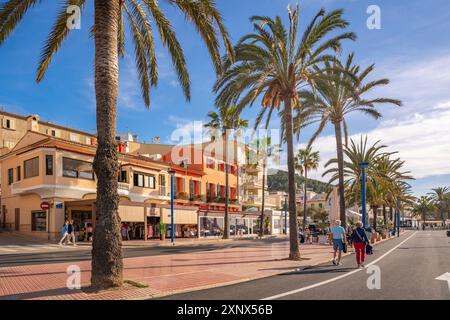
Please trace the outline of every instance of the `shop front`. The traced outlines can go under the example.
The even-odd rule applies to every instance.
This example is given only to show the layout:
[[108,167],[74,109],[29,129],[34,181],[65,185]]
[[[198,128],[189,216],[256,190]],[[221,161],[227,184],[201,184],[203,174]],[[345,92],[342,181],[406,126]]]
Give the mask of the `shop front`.
[[[174,236],[177,238],[198,238],[198,209],[195,207],[186,207],[176,206],[174,209]],[[160,209],[161,223],[165,232],[166,237],[171,237],[171,213],[170,206],[166,205],[162,205]]]
[[[230,236],[234,236],[239,237],[256,235],[259,233],[260,225],[260,218],[257,214],[237,213],[229,213],[230,224]],[[223,211],[200,211],[199,216],[199,236],[203,238],[214,237],[219,237],[223,236],[224,230],[224,224],[225,220]]]

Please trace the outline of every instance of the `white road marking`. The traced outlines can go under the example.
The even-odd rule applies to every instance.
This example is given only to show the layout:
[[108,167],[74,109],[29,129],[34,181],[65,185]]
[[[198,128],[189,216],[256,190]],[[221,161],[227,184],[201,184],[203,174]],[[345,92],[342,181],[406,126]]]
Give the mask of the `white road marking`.
[[445,273],[440,276],[434,279],[436,280],[447,281],[448,283],[449,289],[450,291],[450,273],[448,272]]
[[[355,269],[355,270],[333,278],[320,282],[301,288],[293,290],[283,293],[265,298],[260,300],[273,300],[294,294],[301,292],[321,286],[338,280],[347,277],[365,269]],[[406,239],[394,247],[378,258],[366,265],[368,267],[376,263],[381,260],[402,245],[410,239],[417,234],[417,231],[410,236]]]

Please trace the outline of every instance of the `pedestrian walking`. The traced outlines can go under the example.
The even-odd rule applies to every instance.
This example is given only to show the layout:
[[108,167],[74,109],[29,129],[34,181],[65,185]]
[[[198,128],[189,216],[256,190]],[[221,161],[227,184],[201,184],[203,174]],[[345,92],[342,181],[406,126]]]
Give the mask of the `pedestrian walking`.
[[[342,252],[344,249],[344,244],[346,244],[346,233],[345,229],[341,226],[341,222],[340,220],[336,220],[334,224],[334,227],[331,228],[331,232],[333,239],[333,246],[334,252],[333,257],[333,261],[332,261],[334,265],[341,265],[341,262]],[[338,253],[338,258],[336,262],[336,256]]]
[[351,243],[354,247],[356,256],[357,268],[364,267],[364,263],[366,252],[366,246],[369,242],[368,238],[365,231],[362,227],[362,223],[357,221],[356,228],[353,232],[351,238]]
[[66,220],[62,228],[61,233],[62,237],[60,241],[59,240],[59,245],[63,246],[63,242],[65,242],[68,236],[68,224],[69,224],[68,220]]
[[76,246],[76,238],[75,231],[73,223],[73,220],[70,220],[68,224],[68,232],[67,230],[68,235],[67,240],[69,245],[70,243],[74,246]]

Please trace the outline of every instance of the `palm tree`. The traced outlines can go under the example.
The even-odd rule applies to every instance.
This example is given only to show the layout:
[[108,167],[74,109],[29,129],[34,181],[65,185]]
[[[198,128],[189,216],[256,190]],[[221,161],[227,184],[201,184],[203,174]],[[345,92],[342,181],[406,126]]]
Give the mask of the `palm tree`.
[[421,196],[417,201],[414,206],[413,209],[413,214],[421,218],[423,222],[423,226],[424,225],[428,216],[435,211],[436,207],[435,206],[432,202],[429,197],[425,196]]
[[432,189],[432,192],[428,193],[429,197],[429,199],[438,209],[441,216],[441,218],[445,226],[445,214],[446,212],[450,218],[450,187],[438,187]]
[[[184,55],[171,24],[156,0],[96,0],[91,2],[94,7],[94,18],[92,30],[95,48],[94,64],[96,103],[97,139],[97,150],[94,162],[94,170],[98,179],[96,207],[97,218],[92,253],[92,267],[91,286],[100,289],[121,286],[123,268],[120,233],[120,219],[118,213],[119,198],[117,189],[118,163],[118,156],[116,148],[116,111],[118,90],[119,58],[125,56],[125,19],[127,19],[133,38],[136,65],[145,106],[150,106],[150,86],[156,86],[158,81],[157,62],[154,43],[154,28],[158,30],[162,42],[169,52],[182,89],[186,99],[190,100],[190,82]],[[194,25],[208,49],[217,72],[222,72],[222,68],[217,30],[222,35],[229,58],[232,62],[234,56],[231,44],[220,14],[211,0],[197,1],[167,0],[172,4]],[[52,59],[72,29],[68,27],[71,14],[67,13],[70,6],[76,5],[83,12],[86,0],[66,0],[61,6],[55,22],[43,48],[37,70],[36,82],[41,82]],[[41,0],[6,0],[0,6],[0,45],[4,43],[29,9],[41,3]]]
[[[367,143],[367,136],[364,140],[361,136],[359,144],[351,139],[349,145],[343,147],[344,155],[344,166],[343,170],[345,197],[347,205],[361,204],[362,174],[360,163],[365,162],[369,163],[366,172],[367,202],[369,203],[373,213],[373,228],[377,229],[377,217],[378,209],[383,205],[389,203],[396,207],[398,199],[405,203],[409,203],[408,189],[411,186],[405,181],[413,179],[408,172],[401,171],[405,162],[397,158],[390,158],[396,153],[384,151],[387,147],[378,141],[371,145]],[[323,172],[323,176],[331,174],[329,184],[332,184],[339,179],[339,168],[335,166]],[[325,165],[325,168],[338,162],[337,158],[329,160]],[[392,199],[392,202],[387,202],[388,199]]]
[[228,239],[230,235],[229,222],[229,214],[228,210],[229,202],[229,156],[228,158],[229,138],[230,130],[237,131],[248,126],[248,120],[241,119],[236,106],[229,107],[219,107],[218,113],[213,111],[214,112],[207,113],[210,121],[206,124],[204,126],[210,129],[212,136],[216,136],[217,130],[221,135],[223,144],[225,167],[225,217],[223,238]]
[[262,193],[261,209],[260,220],[260,236],[262,237],[264,234],[263,224],[265,207],[265,194],[267,178],[267,163],[270,158],[276,158],[281,149],[280,145],[276,145],[272,144],[271,137],[262,137],[264,138],[257,139],[253,141],[250,146],[254,154],[254,159],[251,159],[259,164],[262,163]]
[[300,260],[296,212],[295,193],[295,178],[293,132],[293,109],[302,110],[298,93],[301,87],[313,85],[316,76],[313,67],[322,61],[333,58],[326,52],[329,50],[340,51],[342,39],[355,39],[354,33],[343,33],[331,38],[324,38],[334,31],[345,28],[349,25],[342,17],[342,10],[336,10],[326,14],[324,8],[318,12],[306,29],[302,38],[298,42],[298,22],[299,8],[298,4],[293,12],[288,6],[289,20],[289,30],[285,28],[279,15],[274,19],[269,17],[255,16],[251,17],[255,32],[242,37],[235,47],[236,59],[235,65],[228,57],[223,61],[227,71],[216,82],[214,89],[218,94],[216,98],[216,105],[224,105],[237,104],[239,110],[252,105],[261,97],[262,114],[268,109],[269,118],[274,109],[278,110],[284,105],[282,120],[287,148],[290,226],[290,259]]
[[311,146],[307,146],[306,149],[300,149],[296,157],[295,158],[295,162],[296,168],[300,173],[300,174],[304,175],[304,188],[303,211],[303,231],[305,231],[307,216],[307,184],[308,174],[307,176],[309,170],[317,170],[319,166],[319,162],[320,160],[318,151],[313,152]]
[[355,112],[361,112],[370,116],[375,119],[381,118],[381,114],[377,111],[376,106],[379,104],[392,104],[400,107],[401,101],[388,98],[364,98],[375,88],[389,84],[389,79],[380,79],[367,82],[367,79],[371,74],[374,69],[374,64],[365,69],[361,69],[360,66],[354,64],[353,59],[354,55],[350,54],[344,64],[336,59],[332,62],[326,62],[323,69],[317,69],[318,77],[314,92],[303,92],[302,96],[305,103],[313,108],[321,117],[320,123],[317,130],[310,140],[310,145],[323,130],[328,123],[331,123],[334,127],[336,142],[338,173],[338,186],[340,201],[340,219],[345,223],[344,160],[343,142],[342,135],[344,132],[345,144],[347,144],[347,125],[345,119],[348,114]]

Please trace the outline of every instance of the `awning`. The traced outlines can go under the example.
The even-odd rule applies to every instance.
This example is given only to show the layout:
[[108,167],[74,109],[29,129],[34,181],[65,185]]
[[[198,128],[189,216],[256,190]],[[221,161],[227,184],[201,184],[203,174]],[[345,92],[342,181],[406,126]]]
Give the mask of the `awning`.
[[119,205],[119,215],[122,221],[127,222],[144,222],[145,212],[145,207],[133,206],[129,206]]
[[[193,209],[187,209],[175,208],[174,211],[174,224],[186,224],[197,225],[198,223],[197,217],[198,218],[197,210]],[[161,217],[162,215],[162,222],[166,224],[170,224],[171,222],[171,212],[170,208],[162,208]]]

